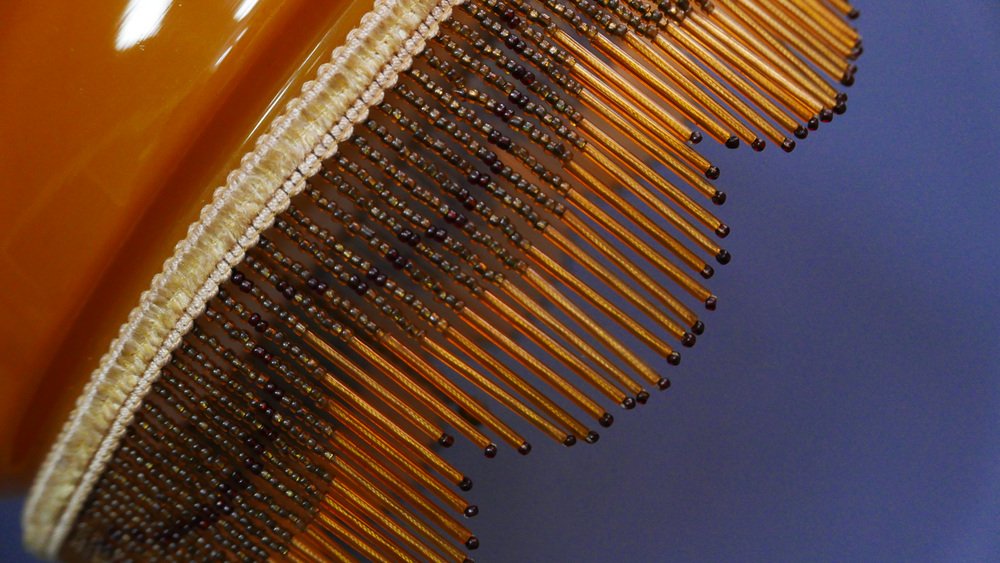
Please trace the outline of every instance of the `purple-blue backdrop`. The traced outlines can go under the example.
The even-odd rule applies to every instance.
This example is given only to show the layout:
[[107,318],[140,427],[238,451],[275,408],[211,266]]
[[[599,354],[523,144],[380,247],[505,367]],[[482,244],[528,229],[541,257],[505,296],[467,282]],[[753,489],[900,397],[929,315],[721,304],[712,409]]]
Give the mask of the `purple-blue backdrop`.
[[[455,447],[451,458],[477,480],[471,496],[482,512],[472,523],[484,546],[475,554],[479,561],[687,561],[1000,560],[1000,311],[998,297],[1000,117],[1000,3],[989,0],[946,2],[859,2],[865,51],[846,115],[823,127],[792,153],[712,150],[731,200],[720,212],[734,229],[728,244],[736,258],[712,280],[721,302],[700,342],[673,372],[674,388],[631,413],[621,413],[598,445],[564,449],[538,439],[534,453],[524,459],[506,450],[490,463],[471,448]],[[7,563],[29,560],[19,547],[18,498],[0,503],[0,558]]]

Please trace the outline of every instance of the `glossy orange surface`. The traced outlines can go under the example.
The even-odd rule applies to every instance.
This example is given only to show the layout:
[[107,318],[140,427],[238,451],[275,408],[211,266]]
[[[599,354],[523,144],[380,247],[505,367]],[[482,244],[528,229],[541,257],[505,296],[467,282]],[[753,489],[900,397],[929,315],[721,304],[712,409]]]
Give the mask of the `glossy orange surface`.
[[371,6],[371,1],[245,0],[190,2],[163,0],[128,0],[91,3],[77,9],[26,1],[4,2],[0,11],[0,161],[0,359],[0,485],[24,481],[34,469],[66,417],[78,393],[139,298],[212,193],[264,129]]

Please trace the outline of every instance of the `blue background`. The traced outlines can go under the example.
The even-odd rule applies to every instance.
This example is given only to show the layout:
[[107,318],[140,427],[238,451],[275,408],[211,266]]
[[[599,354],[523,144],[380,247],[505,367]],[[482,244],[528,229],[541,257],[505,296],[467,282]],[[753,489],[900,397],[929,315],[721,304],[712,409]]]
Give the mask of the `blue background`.
[[[675,386],[632,413],[622,413],[598,445],[566,449],[540,442],[526,459],[505,451],[492,463],[469,449],[455,448],[453,460],[477,480],[471,497],[482,509],[472,524],[484,545],[475,555],[479,561],[645,561],[1000,560],[1000,326],[998,253],[1000,129],[1000,2],[984,0],[956,2],[858,2],[866,48],[846,115],[822,127],[789,156],[772,147],[763,154],[714,150],[731,201],[720,211],[734,231],[727,244],[736,258],[712,280],[721,308],[708,318],[708,331],[673,374]],[[0,502],[0,558],[7,563],[28,560],[19,547],[19,498]]]

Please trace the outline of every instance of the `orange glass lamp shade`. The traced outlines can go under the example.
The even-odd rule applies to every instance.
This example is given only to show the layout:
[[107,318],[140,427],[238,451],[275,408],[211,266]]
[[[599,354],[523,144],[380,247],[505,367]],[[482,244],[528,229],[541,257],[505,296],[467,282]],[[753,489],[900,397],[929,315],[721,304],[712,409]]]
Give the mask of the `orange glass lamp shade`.
[[[468,492],[473,481],[436,451],[454,444],[453,431],[493,458],[502,443],[524,456],[533,450],[528,438],[465,388],[471,386],[563,447],[595,442],[615,420],[608,407],[630,410],[672,385],[666,374],[631,349],[635,343],[673,367],[706,329],[701,315],[716,308],[717,297],[704,282],[732,258],[721,242],[731,230],[708,206],[724,204],[718,168],[692,147],[704,138],[761,151],[769,141],[787,151],[847,107],[834,83],[852,84],[861,36],[844,20],[857,15],[845,0],[663,3],[654,11],[638,4],[573,1],[593,23],[559,2],[432,0],[239,0],[193,3],[165,0],[119,0],[78,12],[14,1],[0,9],[0,157],[0,269],[0,489],[23,488],[34,475],[22,521],[26,548],[43,557],[77,561],[156,557],[216,560],[233,553],[298,560],[351,560],[345,549],[375,560],[465,560],[480,542],[460,520],[479,513],[454,487]],[[595,277],[587,282],[561,263],[579,263]],[[701,69],[692,56],[722,76],[722,83]],[[602,325],[615,323],[629,344]],[[613,186],[637,196],[638,208]],[[629,302],[626,314],[610,296]]]
[[184,3],[167,0],[122,0],[90,4],[81,10],[22,1],[6,2],[0,10],[5,32],[0,35],[0,165],[4,185],[0,193],[0,305],[5,310],[0,325],[0,483],[6,489],[24,486],[37,468],[87,380],[128,315],[185,232],[256,139],[370,8],[371,1],[241,0]]

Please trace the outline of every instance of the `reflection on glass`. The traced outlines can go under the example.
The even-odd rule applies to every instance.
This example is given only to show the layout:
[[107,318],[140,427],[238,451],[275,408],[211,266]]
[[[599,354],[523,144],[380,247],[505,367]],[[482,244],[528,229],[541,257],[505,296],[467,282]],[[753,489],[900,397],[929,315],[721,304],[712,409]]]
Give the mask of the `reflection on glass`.
[[115,41],[116,50],[124,51],[153,36],[159,31],[163,20],[171,4],[171,0],[129,0],[123,13]]
[[240,4],[237,7],[233,17],[237,21],[239,21],[246,17],[253,9],[260,0],[241,0]]
[[217,59],[214,64],[215,67],[218,67],[225,59],[229,55],[233,48],[240,40],[246,32],[248,28],[244,28],[230,41],[228,45]]

